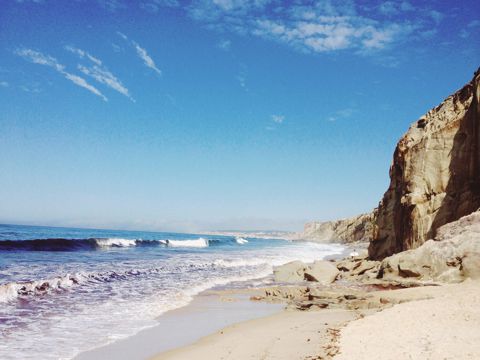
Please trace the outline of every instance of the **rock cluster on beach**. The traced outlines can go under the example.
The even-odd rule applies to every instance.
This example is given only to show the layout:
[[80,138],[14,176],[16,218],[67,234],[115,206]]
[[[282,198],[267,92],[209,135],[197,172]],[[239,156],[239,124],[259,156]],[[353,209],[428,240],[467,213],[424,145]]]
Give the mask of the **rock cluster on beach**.
[[306,264],[300,261],[294,261],[274,269],[275,282],[286,283],[304,281],[314,281],[326,285],[332,283],[337,277],[339,273],[338,269],[331,263],[327,261],[316,261],[311,264]]
[[380,260],[370,260],[366,254],[333,261],[319,261],[309,264],[298,261],[291,262],[274,269],[275,281],[281,285],[265,289],[264,299],[286,301],[292,309],[307,310],[327,308],[362,309],[376,309],[390,306],[402,300],[377,295],[373,290],[391,289],[438,285],[448,283],[458,283],[468,279],[480,279],[480,210],[438,229],[438,237],[427,241],[418,248],[402,252]]

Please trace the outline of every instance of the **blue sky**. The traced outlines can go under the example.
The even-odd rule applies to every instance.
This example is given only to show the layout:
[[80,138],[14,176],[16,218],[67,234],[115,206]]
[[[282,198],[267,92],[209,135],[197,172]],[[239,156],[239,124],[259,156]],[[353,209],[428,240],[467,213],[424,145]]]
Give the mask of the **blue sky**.
[[306,220],[326,220],[355,215],[375,207],[388,185],[388,170],[396,142],[412,122],[468,81],[480,63],[480,4],[476,1],[317,1],[233,0],[199,1],[151,0],[139,1],[103,0],[94,1],[0,0],[0,222],[136,229],[194,231],[213,229],[300,229]]

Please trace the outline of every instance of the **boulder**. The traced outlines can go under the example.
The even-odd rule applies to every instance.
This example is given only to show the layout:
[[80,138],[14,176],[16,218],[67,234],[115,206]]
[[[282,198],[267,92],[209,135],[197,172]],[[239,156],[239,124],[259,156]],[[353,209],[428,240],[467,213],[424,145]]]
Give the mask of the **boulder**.
[[293,261],[288,263],[274,268],[274,277],[276,282],[284,282],[289,283],[303,281],[304,279],[304,275],[307,265],[300,261]]
[[300,261],[294,261],[274,268],[274,277],[276,282],[287,283],[292,283],[304,281],[309,281],[318,282],[324,285],[327,285],[335,281],[339,272],[334,263],[327,261],[316,261],[311,264],[306,264]]
[[339,273],[339,271],[335,265],[330,262],[326,261],[315,261],[314,263],[308,266],[304,273],[304,279],[308,281],[313,281],[318,282],[324,285],[330,284],[335,281]]

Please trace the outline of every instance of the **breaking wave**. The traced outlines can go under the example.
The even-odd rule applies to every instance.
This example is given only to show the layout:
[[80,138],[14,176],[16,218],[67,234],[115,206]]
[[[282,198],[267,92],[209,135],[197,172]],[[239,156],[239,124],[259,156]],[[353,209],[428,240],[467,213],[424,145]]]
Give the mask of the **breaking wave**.
[[159,240],[160,243],[170,247],[185,247],[200,248],[204,248],[209,246],[209,240],[204,238],[198,238],[200,239],[192,240]]
[[242,245],[248,243],[248,240],[245,239],[240,237],[238,237],[235,239],[236,243],[237,243]]
[[[209,240],[204,238],[181,240],[150,240],[134,239],[112,238],[97,238],[79,239],[57,238],[48,238],[46,239],[12,240],[0,240],[0,250],[49,251],[65,251],[88,250],[92,250],[108,248],[120,248],[140,246],[158,246],[177,247],[200,248],[207,247],[211,245],[222,242],[218,240]],[[242,244],[244,243],[237,240],[237,243]]]

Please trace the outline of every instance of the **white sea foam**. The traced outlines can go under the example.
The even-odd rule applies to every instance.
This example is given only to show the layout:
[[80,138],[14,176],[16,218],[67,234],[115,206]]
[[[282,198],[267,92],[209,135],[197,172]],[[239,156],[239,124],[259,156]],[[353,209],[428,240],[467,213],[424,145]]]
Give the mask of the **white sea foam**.
[[200,239],[182,240],[160,240],[159,242],[166,245],[166,246],[173,247],[181,247],[200,248],[204,248],[209,246],[209,242],[208,239],[202,238],[198,238]]
[[50,279],[46,279],[24,282],[14,282],[0,285],[0,303],[14,300],[20,296],[37,295],[42,295],[53,291],[64,290],[78,283],[79,281],[76,276],[68,274],[67,275],[60,277]]
[[[184,251],[180,254],[173,251],[161,251],[163,247],[145,248],[149,257],[141,257],[145,253],[135,250],[118,252],[93,252],[89,257],[57,264],[49,263],[40,263],[27,267],[18,263],[0,269],[0,279],[5,275],[11,282],[0,286],[0,297],[7,300],[0,307],[0,317],[7,317],[10,321],[0,325],[0,359],[7,360],[18,358],[29,360],[37,359],[39,353],[46,359],[72,358],[80,352],[130,336],[147,327],[154,326],[159,315],[167,311],[188,304],[196,294],[211,287],[227,285],[233,282],[265,278],[272,273],[273,267],[297,259],[307,262],[341,252],[342,246],[302,243],[289,243],[281,242],[265,246],[251,238],[248,246],[228,247],[226,251]],[[186,240],[169,240],[168,247],[208,247],[208,240],[201,238]],[[34,310],[34,316],[26,315],[21,303],[28,303],[28,311]],[[20,297],[29,297],[27,302],[10,301]],[[24,283],[20,279],[48,279]],[[120,239],[132,244],[136,240]],[[2,339],[2,330],[9,338]],[[157,240],[162,244],[166,245],[166,240]],[[134,245],[122,245],[129,248]],[[231,245],[234,238],[229,238]]]
[[240,237],[238,237],[235,240],[237,241],[235,242],[242,245],[248,243],[248,240],[245,239]]
[[127,247],[136,246],[136,240],[119,238],[108,238],[106,239],[96,239],[96,242],[98,246],[103,247]]

